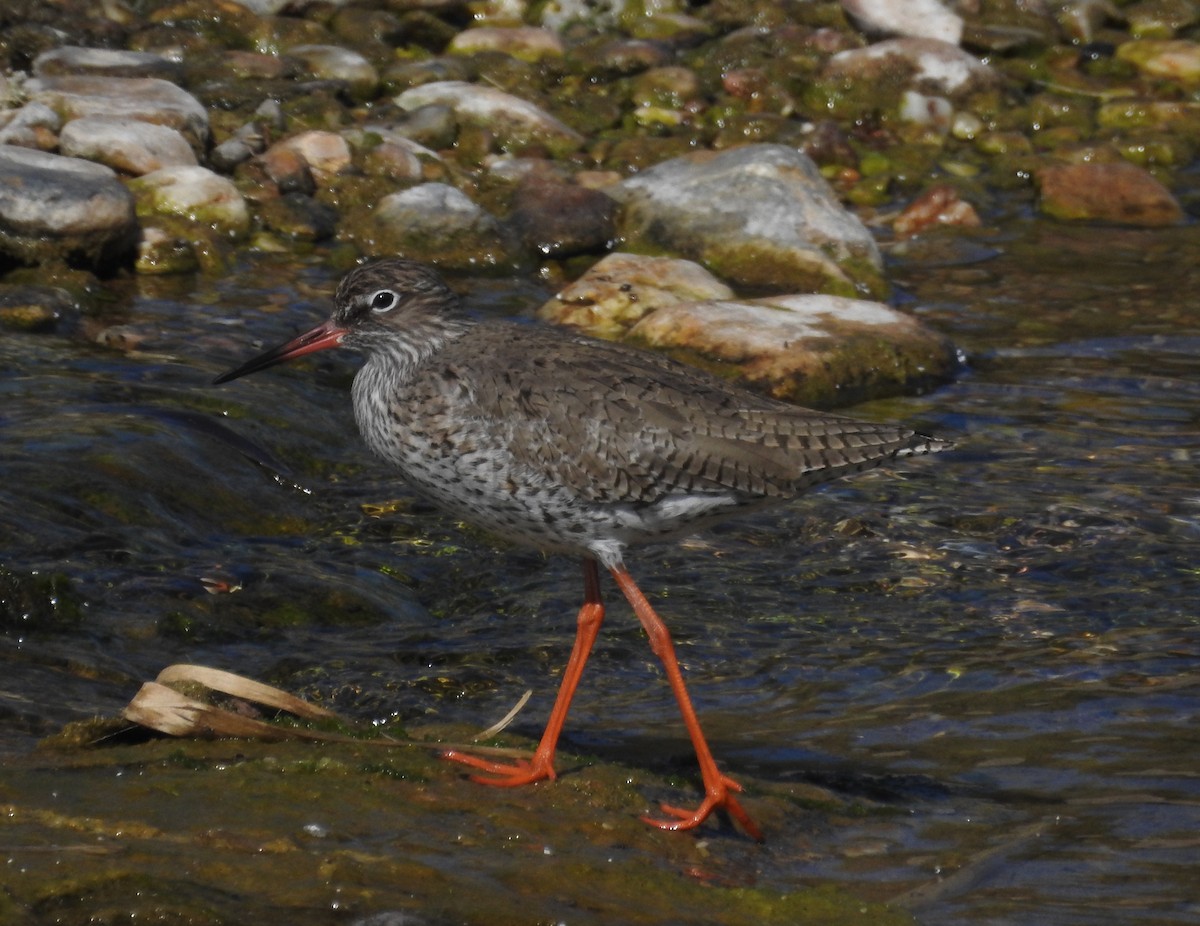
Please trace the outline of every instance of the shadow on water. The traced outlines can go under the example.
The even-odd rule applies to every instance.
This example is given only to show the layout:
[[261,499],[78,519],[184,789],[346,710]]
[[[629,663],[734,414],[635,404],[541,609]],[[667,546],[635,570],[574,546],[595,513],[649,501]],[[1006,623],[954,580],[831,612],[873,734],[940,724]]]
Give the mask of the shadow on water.
[[[892,246],[890,272],[905,306],[951,335],[969,355],[961,380],[930,395],[858,406],[854,415],[901,420],[960,439],[960,450],[829,487],[789,509],[727,524],[682,544],[638,553],[631,567],[671,625],[710,738],[770,835],[763,849],[714,829],[698,839],[646,832],[635,815],[695,785],[690,750],[635,620],[615,605],[570,720],[560,781],[515,793],[478,789],[427,755],[385,757],[324,747],[154,743],[30,755],[35,741],[82,717],[112,715],[166,663],[192,660],[263,678],[366,721],[460,735],[499,718],[527,687],[536,694],[509,734],[517,746],[540,732],[570,640],[580,590],[577,564],[509,548],[420,505],[358,446],[345,395],[355,360],[335,355],[214,390],[211,376],[264,344],[279,342],[323,314],[332,274],[260,260],[186,295],[142,292],[125,309],[138,349],[124,354],[72,339],[10,333],[0,340],[0,501],[7,538],[1,563],[0,800],[8,805],[6,905],[46,921],[71,922],[148,897],[199,922],[250,922],[284,908],[293,922],[346,922],[391,909],[394,922],[841,922],[873,902],[872,918],[973,924],[1194,923],[1200,916],[1194,873],[1200,823],[1198,763],[1200,450],[1200,255],[1194,229],[1149,233],[1015,223],[1003,235]],[[533,294],[489,282],[468,294],[480,311],[507,311]]]

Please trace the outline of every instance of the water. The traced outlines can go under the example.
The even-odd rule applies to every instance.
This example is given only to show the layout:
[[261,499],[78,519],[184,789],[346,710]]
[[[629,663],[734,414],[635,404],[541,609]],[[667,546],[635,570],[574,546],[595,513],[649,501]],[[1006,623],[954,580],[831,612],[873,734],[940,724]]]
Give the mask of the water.
[[[1199,842],[1200,477],[1200,243],[1193,228],[1164,232],[1067,228],[1015,219],[1001,232],[893,248],[891,272],[902,304],[952,336],[967,355],[961,378],[930,395],[859,406],[854,415],[907,421],[960,442],[959,450],[831,486],[790,508],[727,524],[683,544],[638,553],[630,567],[673,630],[700,713],[720,761],[750,788],[749,806],[771,833],[766,849],[716,837],[706,851],[723,878],[785,892],[833,882],[860,897],[906,906],[922,924],[1200,923],[1194,872]],[[146,282],[116,309],[117,348],[73,334],[0,337],[0,518],[5,525],[0,750],[14,761],[69,719],[116,714],[141,683],[171,661],[198,661],[276,682],[361,719],[489,724],[530,687],[536,692],[515,730],[537,736],[569,647],[580,588],[577,564],[507,547],[416,503],[356,442],[346,392],[355,360],[331,355],[216,389],[211,376],[321,318],[335,276],[316,261],[301,267],[263,256],[219,281]],[[568,725],[567,749],[691,777],[690,750],[636,621],[615,603]],[[862,811],[782,816],[771,796],[799,787],[823,790]],[[533,297],[528,286],[474,282],[469,298],[482,311],[505,311]]]

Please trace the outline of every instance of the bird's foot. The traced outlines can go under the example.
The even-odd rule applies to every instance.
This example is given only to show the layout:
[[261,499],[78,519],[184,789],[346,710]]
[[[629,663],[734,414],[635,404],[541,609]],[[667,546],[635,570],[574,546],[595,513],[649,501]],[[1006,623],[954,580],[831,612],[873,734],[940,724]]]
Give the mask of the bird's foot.
[[440,755],[444,759],[460,763],[487,773],[487,775],[470,775],[471,780],[483,784],[499,787],[517,787],[543,780],[553,780],[556,776],[551,760],[543,758],[536,752],[531,759],[519,759],[512,763],[498,762],[457,750],[447,750]]
[[706,787],[706,796],[698,808],[693,811],[661,803],[661,810],[673,819],[657,819],[647,815],[640,818],[646,823],[664,830],[677,831],[693,829],[706,820],[715,810],[722,809],[750,836],[758,842],[764,842],[762,832],[742,807],[733,793],[742,791],[742,787],[732,779],[722,775],[715,784]]

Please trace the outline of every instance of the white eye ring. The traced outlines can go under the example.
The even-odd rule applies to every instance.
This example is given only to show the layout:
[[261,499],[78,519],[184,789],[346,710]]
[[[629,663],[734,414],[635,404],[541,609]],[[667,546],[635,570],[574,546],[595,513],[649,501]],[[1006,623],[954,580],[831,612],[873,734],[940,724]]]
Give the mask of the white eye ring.
[[374,292],[370,299],[370,308],[373,313],[383,313],[389,311],[394,308],[398,301],[398,296],[394,291],[385,289]]

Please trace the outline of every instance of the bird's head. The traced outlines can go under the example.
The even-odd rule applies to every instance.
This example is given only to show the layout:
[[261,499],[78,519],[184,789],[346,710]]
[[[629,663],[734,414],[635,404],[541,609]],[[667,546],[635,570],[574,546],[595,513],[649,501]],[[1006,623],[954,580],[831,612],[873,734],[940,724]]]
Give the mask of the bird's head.
[[369,352],[418,344],[431,339],[457,316],[458,299],[432,268],[414,261],[396,258],[377,261],[357,267],[343,278],[334,296],[334,312],[327,321],[287,342],[263,353],[214,379],[214,384],[220,384],[317,351],[344,346]]

